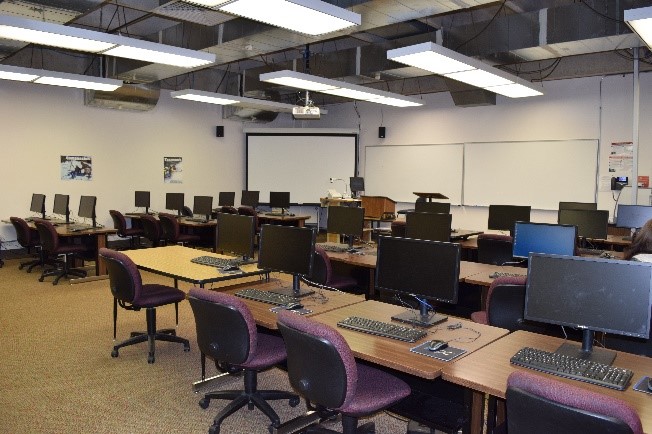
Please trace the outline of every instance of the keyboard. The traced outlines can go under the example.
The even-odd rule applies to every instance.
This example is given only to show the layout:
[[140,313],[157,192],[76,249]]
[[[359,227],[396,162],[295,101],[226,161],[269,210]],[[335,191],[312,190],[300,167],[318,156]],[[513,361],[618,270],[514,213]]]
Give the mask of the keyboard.
[[294,303],[298,302],[297,298],[287,295],[274,293],[274,292],[260,290],[252,288],[248,288],[236,292],[235,295],[239,297],[269,304],[278,305],[285,305],[289,303]]
[[353,316],[345,319],[337,323],[337,326],[348,329],[374,335],[403,341],[412,343],[428,335],[424,330],[374,320],[360,317]]
[[185,217],[184,220],[189,222],[206,223],[209,221],[204,218],[197,218]]
[[279,217],[283,217],[287,216],[290,217],[295,215],[291,213],[269,212],[268,212],[264,214],[267,216]]
[[490,278],[507,277],[522,277],[526,275],[524,274],[512,273],[506,272],[494,272],[489,275]]
[[510,361],[512,364],[567,378],[585,382],[609,388],[620,390],[624,390],[627,386],[633,375],[633,371],[627,369],[619,368],[597,362],[594,362],[557,353],[553,353],[528,347],[524,347],[513,356]]
[[248,264],[257,262],[253,260],[245,260],[241,258],[225,258],[209,256],[200,256],[191,259],[191,262],[199,264],[204,265],[220,268],[231,267],[237,267]]
[[68,224],[67,227],[68,231],[74,232],[87,230],[92,228],[92,226],[85,224]]
[[583,255],[600,256],[607,252],[603,250],[592,249],[586,248],[578,248],[577,251],[579,255]]
[[317,246],[321,247],[323,249],[328,252],[336,252],[341,253],[346,252],[350,249],[349,248],[348,244],[336,243],[330,242],[327,242],[323,243],[317,243]]

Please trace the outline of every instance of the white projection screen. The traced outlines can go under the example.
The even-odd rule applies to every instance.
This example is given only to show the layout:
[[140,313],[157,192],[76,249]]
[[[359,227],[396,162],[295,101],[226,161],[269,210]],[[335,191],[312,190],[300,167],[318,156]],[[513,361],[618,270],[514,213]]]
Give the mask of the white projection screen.
[[[289,191],[291,204],[318,204],[321,198],[326,196],[330,188],[344,194],[345,186],[349,193],[349,177],[357,175],[357,133],[299,132],[286,132],[246,132],[247,159],[246,190],[260,191],[259,203],[269,203],[269,191]],[[344,180],[331,183],[329,178],[340,178]]]

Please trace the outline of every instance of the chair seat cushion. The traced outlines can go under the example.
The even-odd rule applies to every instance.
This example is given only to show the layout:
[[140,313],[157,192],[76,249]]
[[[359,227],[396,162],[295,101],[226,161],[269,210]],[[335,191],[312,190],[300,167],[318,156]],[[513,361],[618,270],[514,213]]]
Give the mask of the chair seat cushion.
[[189,234],[180,234],[177,239],[177,242],[196,242],[200,241],[200,237],[199,235]]
[[478,312],[473,312],[470,317],[472,321],[476,322],[475,323],[488,325],[488,319],[487,312],[485,311],[476,311]]
[[182,302],[185,298],[185,293],[182,291],[176,288],[164,285],[156,284],[143,284],[139,299],[134,301],[134,305],[139,307],[146,308],[155,307],[173,303]]
[[356,391],[354,398],[344,407],[337,409],[344,414],[358,417],[368,415],[388,407],[396,403],[410,394],[411,390],[409,386],[401,380],[383,371],[357,363],[358,379]]
[[259,333],[257,339],[256,351],[254,357],[247,363],[240,365],[240,367],[253,370],[264,369],[280,363],[286,359],[287,355],[285,345],[283,339],[280,337]]
[[65,254],[80,253],[78,254],[84,253],[88,251],[88,247],[83,244],[65,244],[61,243],[58,248],[56,252],[52,252],[55,254]]
[[327,285],[339,289],[352,289],[357,287],[357,283],[356,279],[350,276],[336,275],[332,275],[330,280]]

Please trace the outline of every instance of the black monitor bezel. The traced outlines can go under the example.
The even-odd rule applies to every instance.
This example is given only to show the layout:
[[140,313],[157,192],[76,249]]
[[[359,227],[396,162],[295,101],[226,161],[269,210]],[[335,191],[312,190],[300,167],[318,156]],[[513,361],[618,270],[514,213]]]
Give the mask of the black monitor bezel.
[[69,195],[55,194],[53,205],[53,214],[62,215],[66,217],[66,221],[68,221],[70,213],[69,204],[70,199]]
[[364,178],[365,177],[353,176],[349,178],[349,183],[350,191],[353,192],[358,192],[365,191]]
[[[510,231],[510,234],[514,229],[514,223],[517,221],[529,222],[531,218],[530,216],[531,212],[531,206],[511,205],[489,205],[488,216],[488,229],[495,230]],[[511,218],[505,219],[505,213]],[[527,218],[524,218],[527,212]],[[509,223],[505,221],[509,219]]]
[[[294,276],[309,276],[312,274],[316,236],[315,232],[312,228],[275,225],[262,225],[261,228],[259,241],[258,264],[259,268],[277,272],[281,272],[291,274]],[[269,258],[277,256],[285,257],[290,249],[297,249],[296,244],[292,243],[298,239],[301,242],[307,242],[308,238],[310,243],[300,247],[305,249],[307,246],[310,253],[307,261],[300,270],[295,268],[279,266],[276,262]],[[285,241],[279,249],[270,248],[269,245],[270,234],[274,234],[272,236],[282,237]]]
[[241,199],[241,206],[249,206],[253,208],[257,208],[259,203],[259,199],[260,193],[259,191],[249,190],[242,190]]
[[150,191],[135,191],[135,197],[134,199],[135,207],[149,208],[151,205],[151,196]]
[[[217,251],[223,251],[235,254],[249,260],[254,257],[256,226],[256,222],[254,216],[241,215],[226,213],[218,213],[217,218],[216,241],[215,245]],[[241,228],[248,228],[248,241],[244,242],[236,241],[237,249],[233,249],[229,238],[225,241],[221,234],[225,233],[227,237],[238,232],[232,227],[235,225],[241,225]],[[227,246],[223,245],[228,242]]]
[[327,227],[327,232],[362,238],[364,226],[364,208],[357,207],[337,206],[328,206]]
[[[617,209],[616,220],[616,227],[635,229],[639,229],[648,221],[652,218],[652,206],[644,205],[633,205],[619,204]],[[643,210],[647,210],[648,212],[647,218],[643,221],[643,220],[638,221],[638,225],[624,224],[629,223],[632,221],[624,222],[622,216],[622,209],[631,209],[635,210],[638,209]],[[629,214],[627,217],[631,217]]]
[[45,203],[46,199],[46,195],[43,194],[33,193],[30,205],[30,212],[32,212],[40,214],[44,217],[46,213]]
[[[84,218],[95,219],[96,217],[96,208],[97,196],[91,196],[81,195],[80,198],[78,210],[78,217]],[[91,211],[88,213],[85,211]]]
[[565,210],[597,210],[597,203],[593,202],[567,202],[559,201],[558,211]]
[[[180,214],[185,204],[185,194],[177,192],[166,192],[166,202],[165,206],[167,210],[175,210]],[[177,205],[177,207],[174,206]]]
[[[518,246],[517,242],[518,231],[516,230],[518,225],[528,225],[538,227],[560,227],[564,228],[573,232],[572,243],[572,253],[568,256],[572,256],[576,252],[577,235],[577,227],[572,225],[563,225],[551,223],[530,222],[516,221],[514,227],[513,236],[512,257],[519,259],[528,259],[532,252],[528,252],[528,254],[524,256],[522,255],[516,255],[516,250]],[[544,253],[542,252],[534,252],[537,253]]]
[[270,191],[269,194],[269,201],[270,199],[269,206],[272,208],[288,209],[290,206],[290,191],[279,192],[275,191]]
[[406,221],[405,234],[407,238],[413,238],[426,240],[446,242],[450,240],[452,220],[452,215],[445,213],[437,213],[415,212],[406,214]]
[[213,210],[213,198],[214,197],[210,196],[197,195],[193,197],[193,214],[201,215],[206,216],[210,216]]
[[[560,209],[559,211],[558,220],[559,224],[574,225],[578,227],[577,231],[578,237],[590,239],[606,239],[608,235],[608,229],[609,211],[603,210],[571,209]],[[600,233],[594,231],[589,233],[585,232],[588,230],[593,229],[598,226],[597,223],[600,223]],[[592,220],[594,222],[588,227],[584,224],[582,224],[588,220]]]
[[223,207],[221,206],[226,206],[233,207],[235,204],[235,192],[219,192],[218,199],[218,206]]

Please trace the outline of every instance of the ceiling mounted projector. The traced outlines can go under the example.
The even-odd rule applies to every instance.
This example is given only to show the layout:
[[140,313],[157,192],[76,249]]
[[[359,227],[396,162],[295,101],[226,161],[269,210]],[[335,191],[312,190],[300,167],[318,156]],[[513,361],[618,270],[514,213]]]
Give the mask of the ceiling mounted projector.
[[316,120],[320,119],[320,111],[319,107],[309,106],[295,106],[292,110],[292,114],[294,119],[307,120]]

